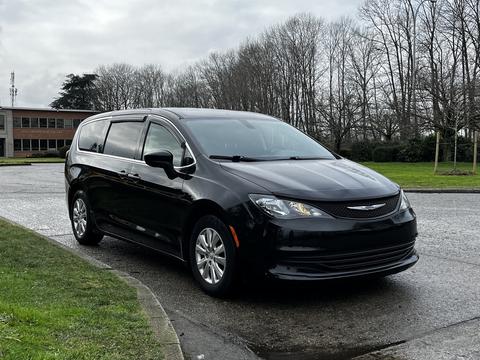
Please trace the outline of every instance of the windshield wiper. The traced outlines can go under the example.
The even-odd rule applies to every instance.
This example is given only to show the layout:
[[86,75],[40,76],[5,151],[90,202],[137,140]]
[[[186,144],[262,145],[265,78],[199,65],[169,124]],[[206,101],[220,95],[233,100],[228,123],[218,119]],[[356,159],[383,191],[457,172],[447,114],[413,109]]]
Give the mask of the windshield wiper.
[[264,159],[250,157],[238,155],[229,156],[223,155],[210,155],[209,158],[212,159],[225,160],[229,160],[233,162],[246,162],[263,161]]
[[332,159],[325,157],[308,157],[296,156],[292,156],[287,159],[289,160],[332,160]]

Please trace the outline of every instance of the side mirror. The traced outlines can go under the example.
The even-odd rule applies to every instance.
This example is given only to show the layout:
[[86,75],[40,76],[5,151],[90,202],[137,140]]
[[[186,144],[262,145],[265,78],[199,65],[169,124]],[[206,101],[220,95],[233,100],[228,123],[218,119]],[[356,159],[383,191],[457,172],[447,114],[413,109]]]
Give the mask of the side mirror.
[[146,164],[152,167],[156,167],[164,169],[168,176],[174,175],[175,171],[173,165],[173,155],[170,151],[165,150],[147,154],[144,155],[144,160]]

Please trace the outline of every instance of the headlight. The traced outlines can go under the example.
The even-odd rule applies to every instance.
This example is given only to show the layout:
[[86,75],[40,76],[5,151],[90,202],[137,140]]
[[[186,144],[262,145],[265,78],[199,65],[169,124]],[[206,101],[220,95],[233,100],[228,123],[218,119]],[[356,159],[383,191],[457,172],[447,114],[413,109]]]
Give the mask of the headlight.
[[402,189],[401,194],[401,201],[400,210],[402,211],[410,208],[411,206],[409,201],[407,197],[403,191]]
[[289,200],[284,200],[276,198],[275,196],[269,195],[251,194],[249,197],[251,201],[268,214],[278,218],[292,218],[315,217],[331,218],[331,216],[316,208],[307,204],[302,203]]

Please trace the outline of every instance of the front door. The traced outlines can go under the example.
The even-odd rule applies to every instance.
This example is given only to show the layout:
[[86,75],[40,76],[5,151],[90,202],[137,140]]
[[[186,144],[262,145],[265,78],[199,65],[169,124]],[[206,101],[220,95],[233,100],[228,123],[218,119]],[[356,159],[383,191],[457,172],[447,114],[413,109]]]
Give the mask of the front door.
[[144,154],[165,150],[172,151],[174,166],[181,166],[184,156],[184,148],[178,134],[164,122],[160,118],[152,117],[149,121],[148,128],[140,157],[141,161],[132,164],[130,177],[132,198],[131,207],[132,221],[136,222],[138,234],[145,245],[158,250],[167,252],[177,256],[181,256],[181,225],[186,214],[186,210],[189,202],[183,191],[183,181],[182,177],[169,178],[163,169],[151,167],[142,161]]
[[4,138],[0,138],[0,157],[5,157],[5,140]]

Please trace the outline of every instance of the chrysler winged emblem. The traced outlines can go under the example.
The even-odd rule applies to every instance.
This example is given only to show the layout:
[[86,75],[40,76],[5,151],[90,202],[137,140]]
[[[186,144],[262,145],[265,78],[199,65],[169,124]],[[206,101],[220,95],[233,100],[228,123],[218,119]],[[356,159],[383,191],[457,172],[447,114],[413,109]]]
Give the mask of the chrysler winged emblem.
[[383,203],[382,204],[364,205],[359,206],[355,206],[347,207],[348,209],[353,210],[368,211],[375,210],[381,208],[387,204]]

